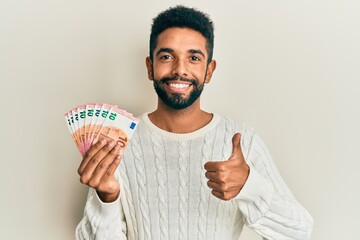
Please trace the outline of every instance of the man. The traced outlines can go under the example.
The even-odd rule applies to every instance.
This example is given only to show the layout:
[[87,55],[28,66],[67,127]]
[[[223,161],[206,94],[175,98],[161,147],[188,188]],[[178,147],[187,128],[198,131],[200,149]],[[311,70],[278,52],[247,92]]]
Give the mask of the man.
[[200,96],[205,84],[210,82],[212,75],[216,68],[216,62],[212,58],[214,36],[212,23],[208,16],[194,9],[178,6],[160,13],[154,20],[150,38],[150,51],[146,61],[148,78],[152,81],[158,97],[157,109],[151,113],[142,115],[140,123],[129,145],[124,153],[120,153],[120,147],[113,142],[99,141],[93,145],[84,158],[78,170],[81,182],[91,187],[86,204],[84,216],[76,231],[76,239],[239,239],[244,223],[266,239],[309,239],[312,227],[312,218],[302,206],[297,202],[280,176],[267,149],[261,140],[251,128],[221,116],[203,111],[200,107]]

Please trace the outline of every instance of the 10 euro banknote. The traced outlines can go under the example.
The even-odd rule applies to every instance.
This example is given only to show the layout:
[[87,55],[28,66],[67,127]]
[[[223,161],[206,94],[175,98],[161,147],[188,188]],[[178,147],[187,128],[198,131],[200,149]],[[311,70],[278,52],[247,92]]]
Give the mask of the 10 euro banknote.
[[82,156],[84,156],[91,146],[100,138],[104,138],[108,140],[113,140],[117,142],[123,150],[126,148],[139,122],[139,119],[135,118],[132,114],[113,105],[102,103],[89,103],[84,105],[80,105],[72,109],[64,114],[67,125],[73,139]]

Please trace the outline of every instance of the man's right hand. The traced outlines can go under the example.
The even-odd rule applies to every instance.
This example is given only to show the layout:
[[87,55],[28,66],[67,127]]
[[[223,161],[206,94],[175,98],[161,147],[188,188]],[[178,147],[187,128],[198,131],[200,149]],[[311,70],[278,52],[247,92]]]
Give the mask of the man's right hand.
[[78,172],[80,176],[80,182],[93,188],[97,191],[98,195],[103,202],[111,202],[115,201],[118,197],[120,193],[120,185],[114,174],[121,160],[121,154],[122,154],[120,146],[112,140],[108,141],[104,139],[101,139],[93,145],[86,153],[79,167]]

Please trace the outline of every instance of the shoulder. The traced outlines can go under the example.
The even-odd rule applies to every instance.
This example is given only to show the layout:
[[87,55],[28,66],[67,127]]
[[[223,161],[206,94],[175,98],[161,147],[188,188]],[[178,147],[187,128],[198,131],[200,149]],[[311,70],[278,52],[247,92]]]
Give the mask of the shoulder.
[[232,137],[235,133],[240,133],[241,135],[241,145],[244,152],[244,155],[247,155],[250,150],[251,147],[254,143],[258,137],[256,133],[254,128],[250,125],[239,120],[225,116],[222,116],[218,115],[219,118],[218,131],[225,131],[225,135],[228,135],[228,138]]
[[243,137],[248,136],[252,136],[255,132],[254,128],[246,123],[240,121],[236,119],[230,118],[226,116],[219,115],[217,114],[213,114],[216,115],[219,119],[219,121],[218,128],[222,128],[231,132],[235,134],[237,132],[239,132]]

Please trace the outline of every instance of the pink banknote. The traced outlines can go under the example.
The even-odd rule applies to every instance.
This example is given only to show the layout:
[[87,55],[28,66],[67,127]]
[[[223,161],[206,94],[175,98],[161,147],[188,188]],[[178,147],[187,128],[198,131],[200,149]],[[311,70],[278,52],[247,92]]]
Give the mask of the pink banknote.
[[83,157],[91,146],[100,138],[111,139],[117,142],[123,150],[126,148],[139,122],[139,120],[126,111],[117,107],[116,105],[92,103],[89,103],[85,105],[80,105],[72,109],[64,114],[66,122],[72,138]]

